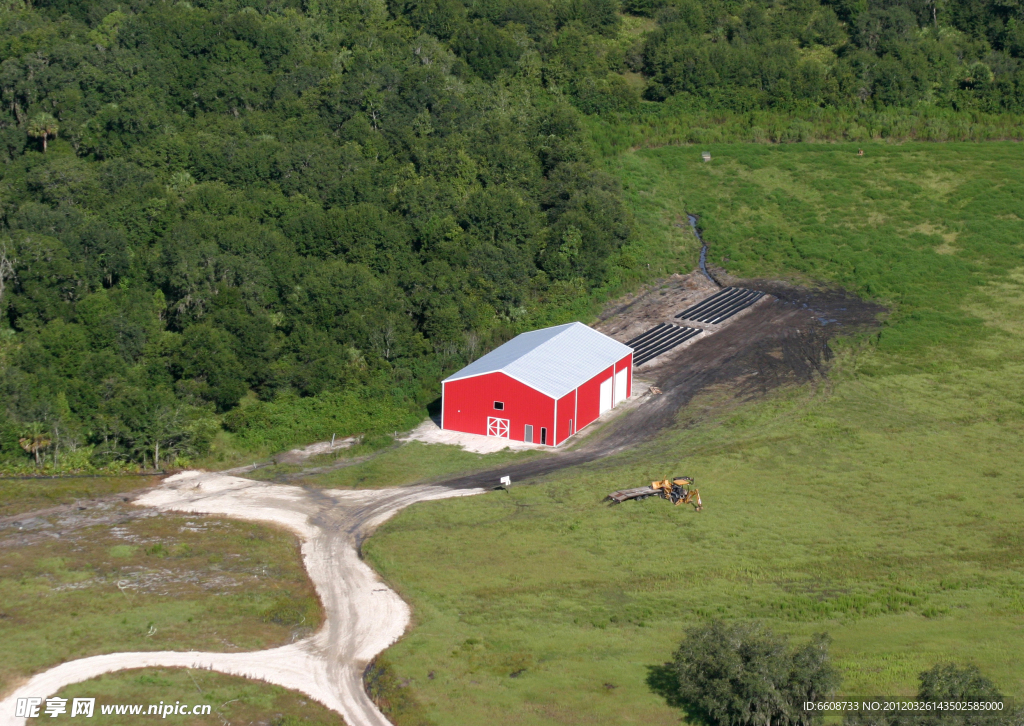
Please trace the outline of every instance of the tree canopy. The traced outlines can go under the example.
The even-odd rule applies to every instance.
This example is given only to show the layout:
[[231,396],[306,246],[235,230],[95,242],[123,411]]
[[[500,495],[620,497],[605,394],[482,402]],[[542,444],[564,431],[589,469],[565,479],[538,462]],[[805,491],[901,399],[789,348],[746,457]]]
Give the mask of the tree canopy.
[[642,9],[656,18],[659,27],[647,37],[636,66],[651,79],[645,95],[658,101],[678,94],[700,108],[725,108],[741,112],[765,108],[781,109],[936,106],[961,111],[1024,112],[1024,47],[1019,38],[1024,18],[1020,7],[958,0],[947,2],[870,0],[823,2],[797,0],[783,3],[669,2],[652,4]]
[[[847,713],[843,726],[1018,726],[1024,722],[1024,708],[1006,700],[990,679],[983,675],[979,668],[972,664],[940,663],[919,674],[919,689],[915,700],[935,704],[965,704],[964,706],[948,705],[944,708],[917,710],[860,710]],[[884,703],[893,699],[878,698],[878,703]]]
[[910,108],[1022,111],[1024,19],[1017,5],[986,1],[775,0],[359,0],[197,0],[173,3],[154,0],[10,0],[0,22],[0,463],[72,465],[157,462],[204,451],[223,425],[257,446],[264,422],[325,408],[296,402],[308,397],[348,402],[351,418],[330,415],[294,428],[294,437],[354,433],[370,425],[396,426],[397,411],[419,411],[436,396],[438,378],[523,329],[572,319],[595,291],[642,275],[620,186],[593,159],[584,115],[645,113],[667,101],[699,109]]
[[[7,457],[26,457],[17,443],[33,425],[49,431],[44,457],[88,450],[95,461],[154,461],[204,448],[222,415],[250,397],[267,402],[348,390],[364,404],[350,426],[366,426],[365,413],[386,400],[419,407],[435,397],[438,375],[605,281],[615,254],[630,236],[630,221],[615,181],[593,167],[578,111],[535,79],[498,74],[518,57],[517,47],[487,29],[464,28],[447,43],[392,15],[384,3],[261,4],[259,12],[242,2],[109,3],[54,1],[0,18],[0,212],[11,275],[5,275],[2,384]],[[234,427],[247,430],[251,417],[235,416]]]
[[816,636],[806,645],[792,650],[785,639],[756,624],[728,624],[721,621],[712,621],[689,629],[672,662],[677,680],[677,699],[692,711],[694,717],[719,726],[803,726],[821,721],[821,712],[804,708],[805,703],[826,700],[839,687],[839,672],[830,665],[828,653],[829,637],[823,634]]

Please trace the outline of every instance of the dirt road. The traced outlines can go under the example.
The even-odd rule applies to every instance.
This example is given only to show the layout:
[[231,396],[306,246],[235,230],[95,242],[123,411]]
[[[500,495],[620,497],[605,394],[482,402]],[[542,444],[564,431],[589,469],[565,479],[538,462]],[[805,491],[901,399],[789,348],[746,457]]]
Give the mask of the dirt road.
[[17,698],[52,696],[65,686],[118,670],[148,667],[179,667],[202,668],[258,679],[299,691],[341,713],[350,726],[388,726],[389,722],[364,692],[362,677],[368,662],[402,635],[411,619],[408,606],[359,558],[358,545],[381,524],[403,508],[417,502],[475,494],[482,490],[422,486],[366,491],[313,490],[254,481],[226,475],[188,472],[167,479],[161,486],[141,496],[136,503],[164,511],[215,514],[276,524],[290,529],[301,538],[304,563],[324,605],[327,620],[314,636],[279,648],[247,653],[161,652],[116,653],[74,660],[36,675],[0,703],[0,724],[23,725],[26,719],[15,717]]

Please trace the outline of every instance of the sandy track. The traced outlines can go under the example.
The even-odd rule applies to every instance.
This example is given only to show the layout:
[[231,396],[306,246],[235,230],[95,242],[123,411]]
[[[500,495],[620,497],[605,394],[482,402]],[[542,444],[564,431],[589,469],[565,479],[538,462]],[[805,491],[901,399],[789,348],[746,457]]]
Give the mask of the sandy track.
[[17,697],[48,697],[65,686],[118,670],[148,667],[184,667],[205,668],[233,675],[259,679],[301,692],[341,714],[350,726],[385,726],[390,723],[367,696],[361,679],[368,663],[403,634],[410,620],[410,608],[358,556],[359,543],[390,517],[412,503],[478,493],[484,489],[457,490],[436,486],[420,486],[368,491],[313,491],[218,474],[187,472],[169,478],[159,487],[141,496],[135,503],[163,510],[222,515],[285,526],[302,539],[302,559],[324,605],[327,621],[314,636],[283,647],[248,653],[182,652],[142,652],[101,655],[68,662],[37,675],[0,702],[0,725],[23,725],[26,719],[14,717]]

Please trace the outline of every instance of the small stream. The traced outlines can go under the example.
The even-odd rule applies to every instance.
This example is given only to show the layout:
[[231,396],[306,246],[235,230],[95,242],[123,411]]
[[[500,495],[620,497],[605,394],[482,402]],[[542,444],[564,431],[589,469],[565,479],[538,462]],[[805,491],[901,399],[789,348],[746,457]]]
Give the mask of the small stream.
[[690,225],[698,239],[702,245],[699,261],[700,268],[705,277],[718,286],[721,287],[720,283],[710,274],[706,266],[706,259],[708,247],[703,239],[697,224],[698,218],[692,214],[687,214]]

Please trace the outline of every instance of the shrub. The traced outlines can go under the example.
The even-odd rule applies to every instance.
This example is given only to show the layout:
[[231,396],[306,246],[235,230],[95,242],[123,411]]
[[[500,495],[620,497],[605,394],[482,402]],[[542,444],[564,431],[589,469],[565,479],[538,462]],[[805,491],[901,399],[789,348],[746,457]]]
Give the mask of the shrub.
[[[939,709],[920,711],[859,711],[847,714],[843,726],[1018,726],[1024,722],[1024,710],[1004,702],[1004,698],[992,681],[985,677],[975,665],[938,664],[919,675],[918,701],[937,703],[951,702],[958,703],[1003,703],[1002,710]],[[878,698],[872,700],[883,701],[890,699]]]
[[678,700],[697,717],[708,723],[723,726],[804,725],[820,720],[820,712],[803,710],[804,702],[828,699],[839,685],[839,675],[829,662],[828,652],[829,636],[820,633],[802,648],[790,649],[787,640],[756,624],[728,625],[718,620],[690,629],[671,662],[678,680]]
[[416,417],[394,403],[392,398],[363,391],[359,392],[326,392],[314,397],[301,398],[285,397],[272,402],[256,402],[229,412],[224,419],[225,428],[237,435],[243,445],[251,449],[263,449],[277,451],[293,446],[330,439],[333,434],[342,437],[360,434],[377,435],[404,429],[415,422]]
[[371,698],[391,722],[399,726],[433,726],[422,705],[408,687],[408,681],[400,681],[392,665],[382,654],[376,658],[367,669],[364,676],[365,687]]

